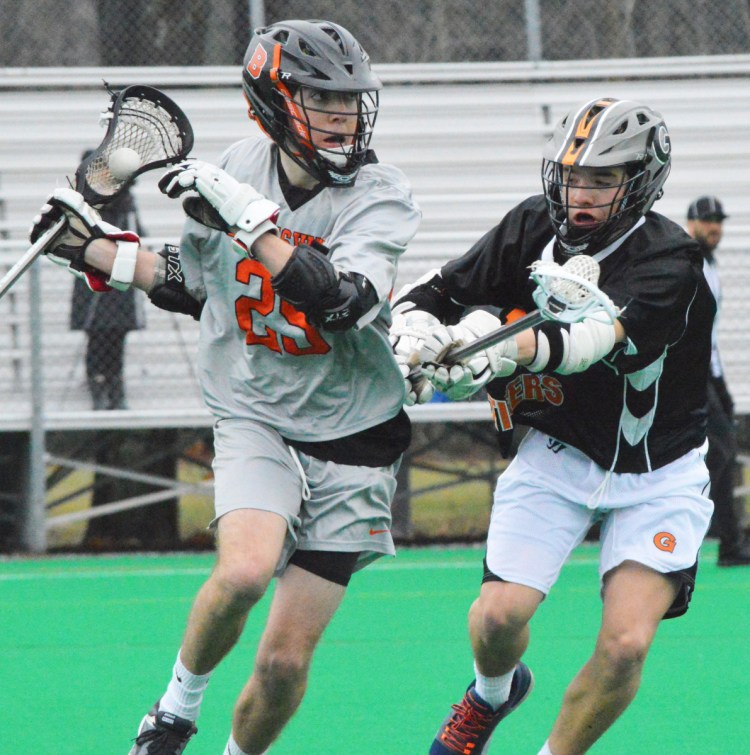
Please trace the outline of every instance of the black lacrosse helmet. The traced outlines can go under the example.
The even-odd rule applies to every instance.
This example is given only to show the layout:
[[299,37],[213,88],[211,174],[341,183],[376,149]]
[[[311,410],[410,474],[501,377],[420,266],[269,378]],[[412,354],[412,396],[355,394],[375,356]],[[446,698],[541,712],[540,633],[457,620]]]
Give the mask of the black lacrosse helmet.
[[[600,98],[586,103],[563,117],[557,124],[543,151],[542,180],[548,211],[564,254],[593,254],[609,245],[631,229],[662,195],[664,185],[671,168],[671,143],[665,122],[660,114],[647,106],[636,102],[611,98]],[[582,233],[568,226],[569,195],[570,189],[568,178],[576,167],[606,168],[620,166],[626,168],[619,195],[608,208],[608,217],[594,229]]]
[[[255,30],[244,58],[243,89],[249,105],[249,115],[286,154],[319,182],[331,186],[345,186],[353,184],[359,170],[366,160],[379,105],[378,91],[382,88],[381,80],[371,71],[369,56],[353,36],[341,26],[324,20],[296,20],[280,22]],[[292,100],[301,87],[357,95],[358,123],[352,144],[323,149],[314,147],[307,111],[316,109],[309,103],[297,104]]]

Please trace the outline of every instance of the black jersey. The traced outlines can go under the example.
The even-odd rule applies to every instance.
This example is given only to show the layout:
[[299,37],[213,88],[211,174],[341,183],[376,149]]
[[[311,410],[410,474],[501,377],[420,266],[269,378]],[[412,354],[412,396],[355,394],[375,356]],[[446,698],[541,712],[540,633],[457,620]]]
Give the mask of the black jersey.
[[[562,375],[553,372],[533,374],[520,367],[512,376],[494,381],[487,386],[498,423],[517,422],[537,429],[584,452],[601,467],[617,472],[646,472],[663,466],[703,443],[706,436],[706,392],[715,304],[702,272],[702,259],[697,245],[679,225],[651,211],[628,234],[594,256],[600,263],[599,286],[623,311],[620,317],[628,341],[616,345],[607,357],[580,374]],[[543,257],[560,262],[544,199],[540,194],[521,203],[460,258],[443,266],[440,279],[406,295],[445,321],[455,318],[458,307],[488,306],[534,310],[533,282],[529,280],[530,265]]]

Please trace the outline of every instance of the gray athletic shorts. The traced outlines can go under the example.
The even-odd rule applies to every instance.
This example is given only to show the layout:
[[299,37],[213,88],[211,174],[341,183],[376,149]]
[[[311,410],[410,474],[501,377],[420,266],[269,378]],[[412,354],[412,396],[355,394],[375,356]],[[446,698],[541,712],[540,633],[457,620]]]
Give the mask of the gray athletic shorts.
[[[383,555],[396,555],[391,532],[391,504],[396,488],[396,476],[400,462],[386,467],[373,467],[345,465],[322,461],[288,447],[277,431],[265,424],[243,419],[220,419],[214,426],[215,454],[213,465],[215,481],[215,516],[212,526],[227,512],[240,509],[254,509],[275,512],[287,520],[288,534],[276,571],[277,576],[283,572],[295,549],[318,551],[360,552],[355,571]],[[308,491],[309,499],[303,500]]]

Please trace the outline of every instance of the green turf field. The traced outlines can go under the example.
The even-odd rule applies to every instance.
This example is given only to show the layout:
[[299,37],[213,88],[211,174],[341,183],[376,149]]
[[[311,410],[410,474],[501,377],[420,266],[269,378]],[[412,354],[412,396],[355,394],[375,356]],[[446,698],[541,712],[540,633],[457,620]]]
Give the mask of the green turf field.
[[[0,661],[0,752],[60,755],[126,755],[140,717],[161,693],[168,678],[191,601],[213,562],[211,554],[11,559],[0,561],[1,636]],[[477,591],[481,572],[481,549],[401,549],[398,558],[380,562],[355,576],[346,600],[324,637],[315,660],[310,687],[302,707],[272,751],[281,755],[409,755],[426,753],[437,726],[471,679],[471,660],[466,633],[466,612]],[[746,711],[750,693],[750,568],[717,569],[714,543],[705,546],[693,606],[684,618],[663,623],[648,663],[639,697],[592,752],[604,755],[724,755],[750,751]],[[532,643],[526,659],[536,674],[536,688],[526,704],[503,724],[490,752],[517,755],[536,755],[546,737],[566,682],[589,655],[599,618],[595,545],[580,547],[532,624]],[[192,755],[221,755],[227,737],[232,704],[251,667],[255,643],[266,612],[267,598],[256,610],[240,643],[211,679],[196,736],[186,751]]]

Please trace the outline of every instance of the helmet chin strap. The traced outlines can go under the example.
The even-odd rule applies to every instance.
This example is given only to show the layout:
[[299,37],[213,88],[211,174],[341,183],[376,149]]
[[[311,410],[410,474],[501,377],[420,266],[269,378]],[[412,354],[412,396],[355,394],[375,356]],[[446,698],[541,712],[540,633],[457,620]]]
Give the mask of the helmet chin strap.
[[346,168],[349,162],[353,148],[349,147],[347,151],[342,150],[340,151],[321,149],[317,151],[327,160],[340,168]]
[[[586,254],[590,245],[590,241],[585,241],[579,244],[575,244],[575,239],[570,239],[567,241],[563,241],[559,235],[558,238],[561,254],[567,258],[581,254]],[[565,232],[567,229],[567,223],[564,223],[560,229],[561,233]],[[572,234],[568,234],[569,238]]]
[[577,247],[573,247],[561,241],[559,241],[560,250],[563,257],[569,258],[583,254],[587,254],[588,244],[583,246]]
[[630,235],[636,231],[639,227],[645,223],[645,217],[640,217],[629,229],[612,241],[604,246],[599,245],[595,243],[592,248],[591,242],[579,247],[564,243],[559,237],[555,239],[559,247],[561,254],[567,259],[576,255],[585,254],[592,257],[598,262],[600,262],[618,249]]

